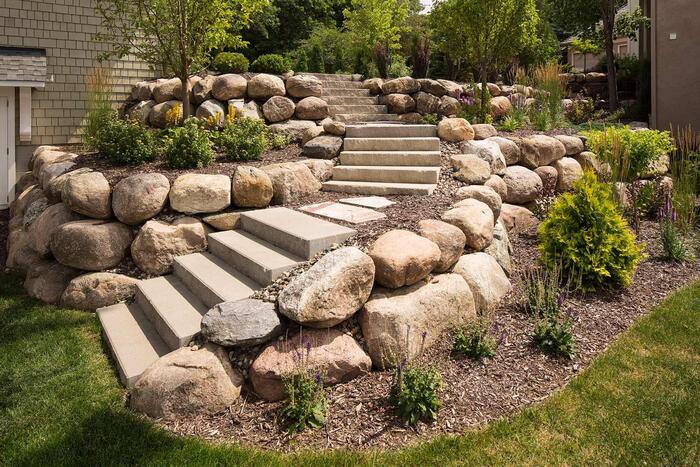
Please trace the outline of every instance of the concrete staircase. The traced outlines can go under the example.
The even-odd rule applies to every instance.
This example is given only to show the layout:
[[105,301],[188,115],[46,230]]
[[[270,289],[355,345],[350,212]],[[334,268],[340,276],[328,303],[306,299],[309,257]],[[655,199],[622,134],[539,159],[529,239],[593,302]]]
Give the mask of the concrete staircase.
[[317,77],[323,82],[324,91],[321,97],[328,103],[330,115],[336,120],[347,123],[370,122],[385,122],[398,121],[398,115],[389,113],[385,105],[380,105],[378,96],[371,96],[369,90],[362,88],[362,82],[357,75],[324,74],[306,73]]
[[340,165],[334,167],[332,179],[322,185],[325,191],[373,195],[431,195],[439,181],[441,161],[439,140],[435,125],[367,124],[346,127],[343,151],[340,155]]
[[242,213],[238,230],[215,232],[208,236],[209,247],[207,252],[182,256],[175,259],[173,274],[140,281],[134,303],[122,303],[99,309],[97,314],[104,330],[104,339],[115,360],[123,385],[131,387],[145,370],[160,357],[189,343],[193,336],[200,331],[202,316],[213,306],[222,302],[246,298],[275,280],[286,271],[308,260],[334,243],[339,243],[354,235],[355,231],[290,209],[280,207]]

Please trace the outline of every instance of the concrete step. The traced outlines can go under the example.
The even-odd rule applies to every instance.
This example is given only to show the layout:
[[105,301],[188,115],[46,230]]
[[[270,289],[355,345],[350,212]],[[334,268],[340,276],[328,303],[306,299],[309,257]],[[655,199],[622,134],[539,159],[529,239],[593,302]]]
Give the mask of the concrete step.
[[333,116],[339,114],[386,114],[388,113],[386,105],[329,105],[329,114]]
[[335,96],[358,97],[367,97],[371,95],[368,89],[358,89],[350,88],[352,89],[336,88],[327,88],[325,86],[321,94],[321,97],[326,96]]
[[320,97],[330,106],[357,105],[378,105],[378,99],[375,97],[354,97],[332,96],[324,96]]
[[348,126],[346,129],[346,138],[396,138],[419,137],[437,137],[436,125],[398,125],[394,124],[384,125],[373,125],[366,125]]
[[351,181],[374,182],[398,183],[421,184],[438,184],[440,172],[440,167],[382,166],[341,166],[333,167],[333,174],[332,179],[335,181]]
[[306,260],[267,242],[250,233],[240,230],[232,230],[213,233],[209,235],[209,248],[211,252],[229,264],[235,265],[237,270],[264,286],[268,285],[279,277],[286,271],[305,261]]
[[334,181],[323,182],[323,191],[355,194],[376,195],[380,196],[389,195],[431,195],[437,185],[431,184],[390,183],[380,182]]
[[394,114],[336,114],[334,117],[336,120],[347,123],[379,122],[399,122],[400,120],[398,115]]
[[208,307],[177,278],[173,275],[168,275],[139,282],[136,298],[136,302],[153,324],[158,333],[168,346],[174,350],[188,344],[193,336],[200,331],[201,318],[208,311]]
[[283,207],[271,208],[245,212],[241,214],[240,225],[242,229],[269,243],[307,260],[336,243],[341,243],[356,233],[354,230]]
[[122,384],[128,388],[132,387],[144,371],[159,358],[171,351],[158,334],[154,326],[135,303],[131,304],[120,303],[114,305],[98,309],[97,314],[103,330],[103,337],[116,365]]
[[323,82],[323,89],[333,90],[340,89],[363,89],[363,83],[355,81],[333,81],[327,80]]
[[359,166],[421,166],[440,167],[441,163],[441,155],[439,151],[387,151],[383,152],[375,151],[345,151],[340,153],[340,162],[342,165]]
[[209,253],[196,253],[175,258],[174,267],[174,274],[209,308],[226,301],[233,301],[246,298],[262,287],[257,283],[234,268],[219,258]]
[[301,75],[310,76],[314,76],[318,78],[323,81],[329,80],[330,81],[362,81],[361,75],[343,74],[317,73],[307,72],[303,72],[297,74]]
[[439,138],[434,137],[384,138],[354,138],[346,137],[344,140],[344,151],[440,151]]

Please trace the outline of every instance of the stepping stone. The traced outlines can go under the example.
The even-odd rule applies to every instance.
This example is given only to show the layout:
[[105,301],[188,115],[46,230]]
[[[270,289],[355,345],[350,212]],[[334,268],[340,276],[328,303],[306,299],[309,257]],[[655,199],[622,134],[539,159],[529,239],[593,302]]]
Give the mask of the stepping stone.
[[377,196],[370,196],[368,197],[347,198],[338,200],[342,203],[359,206],[374,209],[380,209],[385,208],[392,205],[396,203],[387,199],[383,197]]
[[344,204],[333,202],[325,202],[311,205],[299,208],[300,210],[332,219],[345,221],[354,224],[363,223],[386,218],[385,214],[369,209],[363,207]]

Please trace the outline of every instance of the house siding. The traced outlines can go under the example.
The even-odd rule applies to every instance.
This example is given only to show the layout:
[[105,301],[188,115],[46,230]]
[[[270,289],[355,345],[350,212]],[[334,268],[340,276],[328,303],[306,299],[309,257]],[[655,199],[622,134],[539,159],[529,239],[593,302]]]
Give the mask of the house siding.
[[[48,79],[45,87],[32,90],[32,142],[18,143],[17,150],[18,169],[22,171],[30,154],[36,146],[45,144],[62,145],[79,143],[82,122],[85,116],[87,99],[86,78],[94,69],[97,64],[97,56],[106,50],[106,45],[93,41],[93,37],[100,30],[100,20],[95,11],[93,0],[61,0],[45,1],[23,0],[0,0],[0,46],[38,48],[46,50]],[[147,64],[133,57],[126,57],[105,64],[111,71],[114,83],[114,102],[122,102],[129,95],[131,87],[136,81],[154,77]]]

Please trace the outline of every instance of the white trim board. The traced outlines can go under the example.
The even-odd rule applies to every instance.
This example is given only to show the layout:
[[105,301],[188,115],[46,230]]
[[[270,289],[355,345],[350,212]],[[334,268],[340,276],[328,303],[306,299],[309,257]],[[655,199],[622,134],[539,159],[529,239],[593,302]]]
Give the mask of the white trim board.
[[16,178],[15,143],[15,89],[11,87],[0,87],[0,105],[6,106],[0,114],[7,118],[0,118],[0,123],[3,127],[3,131],[0,132],[0,138],[7,140],[0,142],[0,178],[0,209],[4,209],[8,207],[10,203],[14,198],[14,194]]

